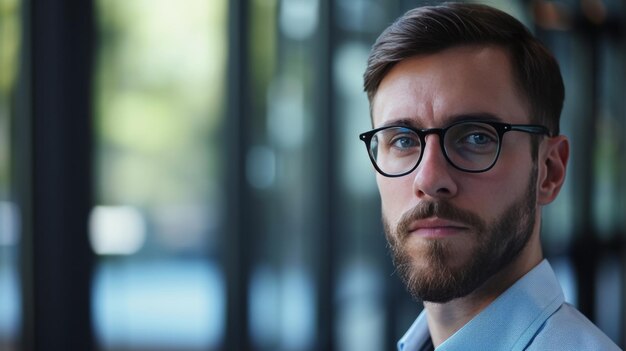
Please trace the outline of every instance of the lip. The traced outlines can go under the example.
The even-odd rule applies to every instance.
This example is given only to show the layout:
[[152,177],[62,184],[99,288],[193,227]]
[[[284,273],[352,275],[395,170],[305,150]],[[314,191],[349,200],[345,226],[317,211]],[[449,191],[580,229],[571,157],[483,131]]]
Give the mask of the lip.
[[415,235],[426,238],[437,238],[448,237],[460,234],[470,229],[467,225],[457,222],[434,217],[432,218],[422,219],[414,222],[409,226],[408,231],[410,235]]

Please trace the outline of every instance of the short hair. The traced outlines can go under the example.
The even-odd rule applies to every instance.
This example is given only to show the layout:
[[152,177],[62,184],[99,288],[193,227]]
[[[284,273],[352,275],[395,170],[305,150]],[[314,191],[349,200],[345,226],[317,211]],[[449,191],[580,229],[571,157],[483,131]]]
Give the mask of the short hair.
[[422,54],[433,54],[452,47],[463,45],[496,45],[508,51],[517,87],[527,100],[532,123],[543,124],[549,129],[552,135],[559,135],[559,121],[564,99],[564,85],[557,61],[545,46],[534,37],[522,23],[507,13],[485,5],[475,4],[447,3],[442,5],[421,7],[408,11],[387,28],[378,38],[372,47],[364,76],[364,89],[367,93],[371,109],[379,86],[384,77],[395,64],[405,59]]

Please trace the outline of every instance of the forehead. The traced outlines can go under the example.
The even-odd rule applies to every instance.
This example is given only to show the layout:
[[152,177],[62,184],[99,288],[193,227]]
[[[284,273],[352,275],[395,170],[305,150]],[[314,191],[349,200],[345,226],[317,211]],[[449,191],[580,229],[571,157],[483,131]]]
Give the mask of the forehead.
[[372,115],[375,128],[384,124],[393,124],[394,120],[412,120],[417,127],[437,127],[453,122],[455,118],[471,115],[489,115],[508,123],[529,123],[527,104],[520,93],[514,78],[509,54],[505,49],[494,46],[458,46],[433,54],[415,56],[404,60],[395,65],[383,79],[372,102]]

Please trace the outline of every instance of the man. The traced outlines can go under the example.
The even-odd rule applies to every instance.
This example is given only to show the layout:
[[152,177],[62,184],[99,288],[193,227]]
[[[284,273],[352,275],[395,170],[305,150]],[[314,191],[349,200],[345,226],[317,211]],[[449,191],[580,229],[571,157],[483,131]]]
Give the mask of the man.
[[515,18],[484,5],[447,4],[411,10],[383,32],[372,48],[364,78],[374,130],[361,135],[377,173],[385,230],[397,270],[413,296],[424,302],[424,310],[398,344],[399,350],[617,350],[617,346],[575,308],[564,302],[562,290],[548,262],[543,258],[540,240],[541,208],[554,200],[564,181],[569,153],[568,139],[559,134],[559,120],[564,97],[564,88],[558,65],[550,53]]

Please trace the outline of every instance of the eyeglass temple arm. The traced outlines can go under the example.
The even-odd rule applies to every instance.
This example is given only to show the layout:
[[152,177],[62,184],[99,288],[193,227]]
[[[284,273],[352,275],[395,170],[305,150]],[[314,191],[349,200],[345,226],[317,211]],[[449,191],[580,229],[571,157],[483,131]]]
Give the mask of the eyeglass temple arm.
[[513,131],[521,131],[529,133],[538,134],[543,134],[547,135],[551,137],[553,136],[552,134],[547,127],[540,125],[510,125],[510,130]]

